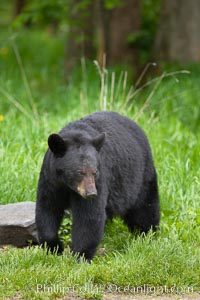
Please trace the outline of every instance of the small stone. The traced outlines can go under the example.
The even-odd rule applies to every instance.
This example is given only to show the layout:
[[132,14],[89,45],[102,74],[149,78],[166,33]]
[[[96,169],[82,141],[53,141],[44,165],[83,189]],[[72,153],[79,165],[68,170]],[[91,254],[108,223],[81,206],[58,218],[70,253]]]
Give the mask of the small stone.
[[98,254],[101,256],[105,256],[106,254],[106,249],[104,248],[99,248]]
[[37,234],[35,220],[35,202],[20,202],[18,203],[8,204],[4,205],[0,205],[0,245],[12,245],[17,247],[21,247],[26,246],[30,244],[30,242],[34,244],[37,243]]

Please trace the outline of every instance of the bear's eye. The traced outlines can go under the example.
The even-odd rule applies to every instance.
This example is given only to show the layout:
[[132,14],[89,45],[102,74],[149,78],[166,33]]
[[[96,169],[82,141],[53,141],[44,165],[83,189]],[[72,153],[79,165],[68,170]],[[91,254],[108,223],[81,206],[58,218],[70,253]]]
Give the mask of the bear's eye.
[[92,172],[94,173],[92,173],[94,177],[97,177],[98,175],[98,171],[96,170],[94,171]]
[[85,172],[81,171],[77,171],[77,175],[80,176],[85,176],[87,174]]
[[61,169],[56,169],[56,173],[59,177],[60,176],[65,172]]

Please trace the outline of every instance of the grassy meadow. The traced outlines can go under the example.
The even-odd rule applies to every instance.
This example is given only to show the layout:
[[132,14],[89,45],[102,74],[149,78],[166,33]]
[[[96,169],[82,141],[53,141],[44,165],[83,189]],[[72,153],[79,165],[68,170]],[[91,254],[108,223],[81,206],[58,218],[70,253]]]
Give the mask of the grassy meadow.
[[64,37],[51,37],[46,33],[20,31],[17,35],[10,33],[0,34],[0,172],[1,176],[0,191],[0,204],[4,204],[22,201],[35,201],[38,176],[44,154],[47,148],[47,138],[50,133],[59,131],[66,123],[98,110],[114,110],[135,120],[145,130],[150,142],[158,175],[161,204],[161,222],[159,231],[155,234],[150,232],[145,238],[130,234],[119,218],[107,224],[105,234],[98,253],[91,264],[79,263],[71,256],[67,246],[63,256],[46,255],[37,247],[21,249],[7,248],[0,252],[0,299],[19,296],[23,299],[56,299],[71,294],[92,299],[101,299],[104,292],[133,293],[142,291],[142,287],[149,288],[148,292],[176,294],[200,290],[200,176],[199,168],[200,150],[200,66],[163,66],[164,73],[135,91],[125,67],[101,71],[96,63],[81,61],[67,84],[64,79],[63,59],[64,53]]

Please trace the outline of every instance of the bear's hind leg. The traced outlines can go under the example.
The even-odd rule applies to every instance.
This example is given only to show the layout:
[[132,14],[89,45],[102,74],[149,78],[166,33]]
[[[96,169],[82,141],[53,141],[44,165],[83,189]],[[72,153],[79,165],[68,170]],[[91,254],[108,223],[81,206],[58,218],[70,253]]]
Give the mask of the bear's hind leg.
[[143,190],[141,192],[138,197],[138,202],[134,207],[130,208],[123,218],[130,231],[139,230],[142,234],[142,232],[147,233],[150,229],[155,230],[156,230],[159,224],[160,220],[160,208],[158,191],[157,184],[156,175],[155,178],[148,184],[150,185],[145,185]]
[[130,209],[124,217],[124,221],[128,227],[131,232],[138,230],[142,233],[142,232],[147,233],[152,227],[152,230],[156,230],[159,224],[159,218],[160,220],[159,213],[159,207],[158,203],[154,203],[147,205],[143,205],[142,207],[138,207]]

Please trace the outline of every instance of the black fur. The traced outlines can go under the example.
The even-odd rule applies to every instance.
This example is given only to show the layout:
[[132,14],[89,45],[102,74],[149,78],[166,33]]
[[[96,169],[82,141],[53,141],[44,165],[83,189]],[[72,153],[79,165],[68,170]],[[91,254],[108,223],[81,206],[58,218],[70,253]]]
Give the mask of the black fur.
[[[156,173],[148,141],[144,133],[133,121],[114,112],[98,112],[69,124],[60,131],[59,137],[54,134],[49,137],[49,147],[44,159],[40,175],[38,186],[36,210],[36,218],[39,240],[42,245],[46,244],[52,252],[56,250],[60,254],[64,249],[58,238],[58,231],[65,209],[71,209],[73,221],[72,230],[72,251],[80,256],[84,255],[85,259],[91,260],[103,235],[106,218],[120,215],[131,231],[138,229],[142,232],[146,232],[151,228],[156,229],[160,219],[160,212]],[[86,161],[90,169],[95,171],[95,181],[98,194],[96,198],[85,199],[76,192],[76,187],[86,174],[81,172]]]

